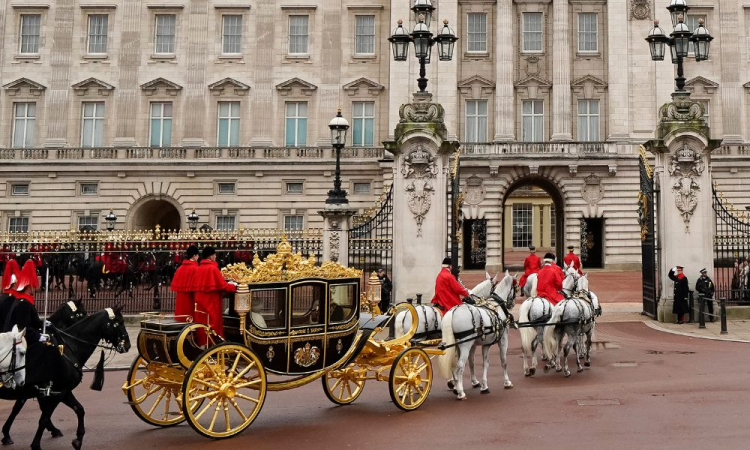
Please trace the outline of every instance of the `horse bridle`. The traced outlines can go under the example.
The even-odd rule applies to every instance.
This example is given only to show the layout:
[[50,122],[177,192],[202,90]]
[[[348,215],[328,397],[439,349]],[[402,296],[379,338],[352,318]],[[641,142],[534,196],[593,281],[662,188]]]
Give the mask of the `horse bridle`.
[[0,361],[5,360],[9,355],[11,358],[10,364],[8,370],[0,372],[0,378],[2,378],[2,384],[7,385],[14,389],[16,383],[13,377],[13,374],[21,370],[25,369],[25,365],[18,367],[16,366],[17,362],[16,351],[18,346],[22,341],[14,338],[13,344],[8,354],[1,358],[0,357]]
[[[569,276],[573,278],[574,283],[572,288],[568,289],[567,289],[563,287],[561,290],[563,294],[565,297],[569,297],[573,295],[576,291],[578,280],[574,275],[570,274],[569,274],[565,276],[567,277],[566,278]],[[570,292],[565,292],[568,291]]]

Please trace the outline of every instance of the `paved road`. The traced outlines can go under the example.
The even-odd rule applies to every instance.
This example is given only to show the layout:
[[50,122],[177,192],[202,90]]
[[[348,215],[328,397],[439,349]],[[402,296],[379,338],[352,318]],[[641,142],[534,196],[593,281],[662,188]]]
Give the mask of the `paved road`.
[[[604,448],[608,450],[631,449],[747,449],[750,436],[747,424],[750,417],[750,348],[747,344],[711,341],[667,334],[652,330],[642,323],[600,323],[597,333],[599,341],[591,369],[567,379],[556,373],[523,378],[518,335],[511,336],[511,378],[515,384],[514,390],[502,390],[502,373],[494,353],[490,384],[493,393],[483,396],[472,390],[467,401],[460,402],[438,382],[426,403],[417,412],[403,413],[390,403],[386,383],[370,383],[355,404],[338,408],[329,403],[317,382],[294,391],[269,394],[261,414],[251,427],[234,439],[213,442],[199,436],[186,424],[170,429],[153,429],[139,420],[124,402],[120,388],[125,372],[108,372],[104,393],[88,391],[88,378],[78,394],[88,411],[87,433],[84,448],[133,450],[156,449],[302,449],[309,450],[334,448],[379,449],[420,449],[493,448],[516,449],[536,448],[569,449]],[[17,448],[27,448],[38,416],[35,404],[29,404],[19,417],[14,433]],[[61,439],[44,438],[44,449],[69,449],[74,427],[74,417],[68,409],[60,409],[54,421],[67,435]],[[0,403],[0,414],[7,414],[10,404]]]

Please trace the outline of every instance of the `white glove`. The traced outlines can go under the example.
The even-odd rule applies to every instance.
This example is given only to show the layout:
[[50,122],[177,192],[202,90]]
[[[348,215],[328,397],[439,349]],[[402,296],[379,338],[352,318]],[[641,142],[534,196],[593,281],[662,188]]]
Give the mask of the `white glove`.
[[671,269],[672,272],[676,272],[677,268],[676,266]]
[[49,339],[49,335],[45,334],[41,334],[39,338],[39,342],[45,343],[43,342],[48,342],[50,338]]
[[233,281],[230,281],[227,283],[235,286],[238,286],[238,283]]

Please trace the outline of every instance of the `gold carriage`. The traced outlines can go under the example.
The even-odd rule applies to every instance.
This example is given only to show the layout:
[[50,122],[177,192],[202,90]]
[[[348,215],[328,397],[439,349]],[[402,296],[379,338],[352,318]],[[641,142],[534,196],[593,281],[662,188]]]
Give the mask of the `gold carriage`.
[[[288,242],[282,241],[276,252],[262,261],[256,256],[251,269],[242,264],[226,267],[222,272],[225,278],[239,284],[230,313],[223,320],[226,340],[219,337],[208,326],[182,321],[180,317],[160,315],[143,319],[138,340],[139,355],[133,362],[123,389],[135,414],[150,425],[168,427],[186,421],[200,434],[213,438],[231,437],[248,427],[258,415],[264,403],[267,392],[292,389],[322,378],[326,397],[338,404],[350,404],[360,395],[366,380],[388,381],[394,404],[405,410],[415,410],[425,401],[432,383],[432,370],[429,355],[440,351],[413,347],[411,340],[417,328],[416,314],[411,305],[404,304],[381,316],[361,312],[362,303],[367,310],[369,303],[360,301],[360,272],[328,261],[317,267],[314,259],[292,253]],[[376,340],[396,312],[411,307],[413,320],[409,332],[400,339]],[[207,342],[205,349],[198,344],[201,334]]]

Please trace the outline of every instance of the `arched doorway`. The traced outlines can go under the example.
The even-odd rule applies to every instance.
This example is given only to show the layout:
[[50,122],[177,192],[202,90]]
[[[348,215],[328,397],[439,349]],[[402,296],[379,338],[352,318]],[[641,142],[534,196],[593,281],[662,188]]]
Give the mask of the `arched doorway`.
[[549,180],[536,177],[531,177],[518,180],[507,189],[502,202],[502,256],[503,268],[511,270],[522,270],[524,260],[528,253],[528,245],[534,245],[541,257],[547,252],[551,252],[557,255],[558,261],[562,261],[565,245],[564,201],[558,188]]
[[148,230],[153,229],[158,225],[163,229],[179,230],[182,226],[183,215],[179,206],[173,199],[159,196],[152,196],[143,198],[134,204],[129,215],[129,229],[138,230]]

